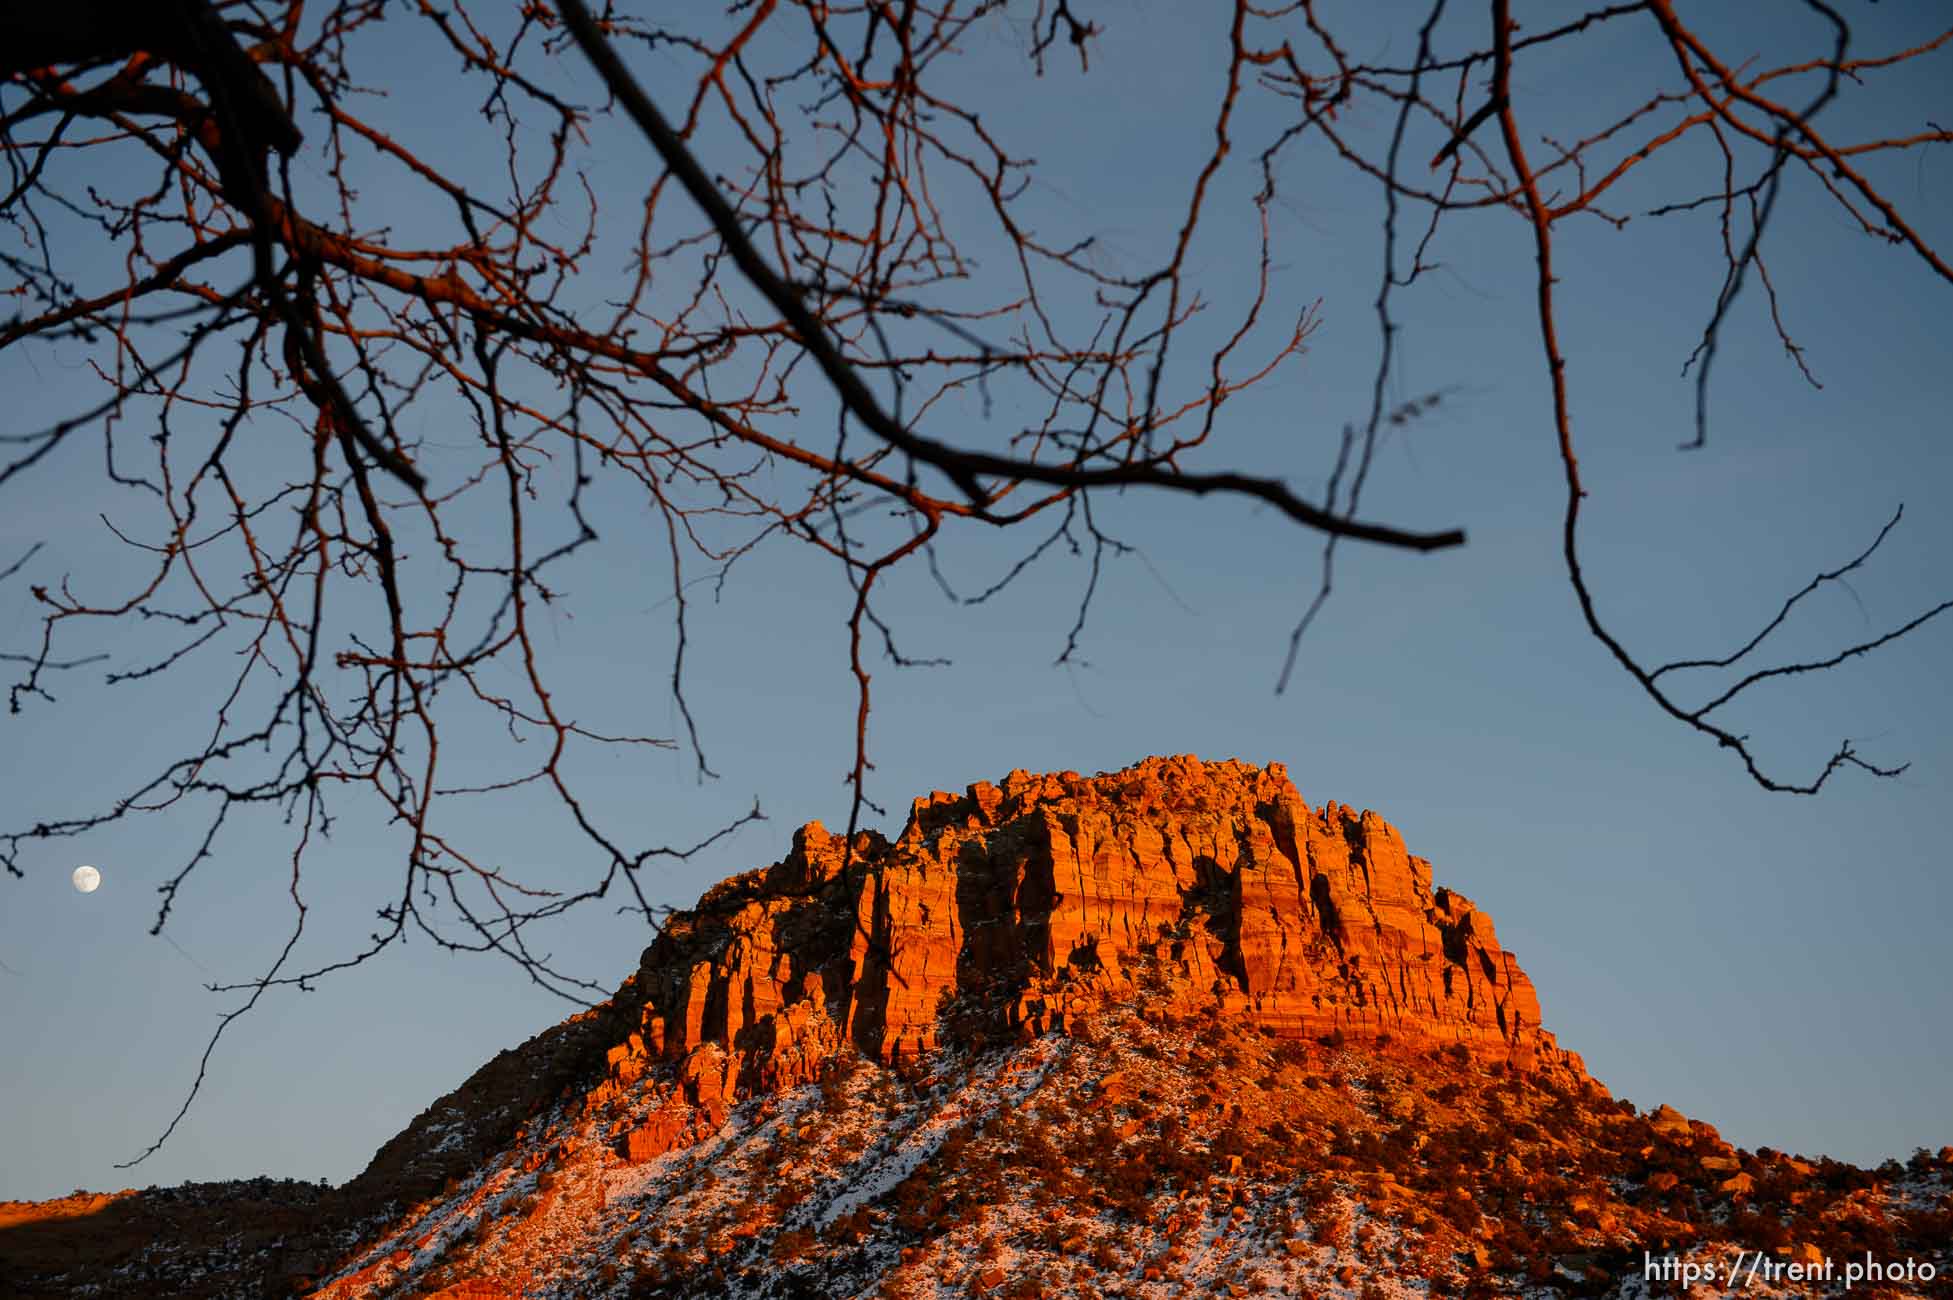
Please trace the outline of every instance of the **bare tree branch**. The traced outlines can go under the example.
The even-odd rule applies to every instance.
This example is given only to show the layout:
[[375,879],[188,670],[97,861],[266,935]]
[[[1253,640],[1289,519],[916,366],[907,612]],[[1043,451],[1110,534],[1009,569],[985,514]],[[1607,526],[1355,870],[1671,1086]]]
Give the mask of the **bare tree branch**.
[[[1825,587],[1872,566],[1899,513],[1858,556],[1809,579],[1737,649],[1646,666],[1602,612],[1581,545],[1582,479],[1555,258],[1568,219],[1603,240],[1634,218],[1712,227],[1721,283],[1689,363],[1700,444],[1744,288],[1761,283],[1771,330],[1803,381],[1816,382],[1772,273],[1799,228],[1779,213],[1809,199],[1940,284],[1953,278],[1924,225],[1878,183],[1882,163],[1953,141],[1934,120],[1857,133],[1836,105],[1879,94],[1880,78],[1953,46],[1953,29],[1862,57],[1838,12],[1807,0],[1815,37],[1774,62],[1715,47],[1665,0],[1595,6],[1517,34],[1506,0],[1479,11],[1433,0],[1405,31],[1408,64],[1365,60],[1360,19],[1304,3],[1215,7],[1210,46],[1183,53],[1213,91],[1185,156],[1158,158],[1159,253],[1118,271],[1092,228],[1045,235],[1034,164],[950,69],[996,26],[1012,28],[1020,76],[1102,78],[1100,40],[1121,12],[1083,0],[947,5],[783,0],[628,17],[615,6],[181,0],[144,6],[81,0],[0,9],[0,340],[8,360],[58,353],[73,379],[10,410],[0,434],[0,491],[21,496],[97,454],[121,564],[42,579],[38,544],[0,571],[25,586],[34,616],[2,654],[12,711],[55,706],[51,675],[118,656],[101,689],[166,692],[196,673],[217,684],[160,764],[0,830],[0,862],[12,876],[49,845],[142,816],[194,820],[196,846],[158,889],[159,937],[254,815],[288,827],[290,925],[209,1040],[176,1131],[236,1017],[416,939],[509,962],[539,987],[584,1003],[602,987],[545,943],[549,922],[604,897],[655,931],[664,913],[644,872],[699,852],[762,814],[682,833],[639,808],[621,824],[575,777],[585,763],[685,749],[700,783],[723,757],[689,691],[702,670],[696,621],[752,555],[792,545],[834,568],[835,677],[852,683],[850,852],[873,801],[875,675],[943,664],[898,618],[899,573],[926,569],[948,600],[982,604],[1040,565],[1071,565],[1078,604],[1052,648],[1061,670],[1086,661],[1108,573],[1155,542],[1112,514],[1112,496],[1131,488],[1268,508],[1317,544],[1275,689],[1334,592],[1345,542],[1420,552],[1459,547],[1465,534],[1360,519],[1385,443],[1429,420],[1457,386],[1404,386],[1404,340],[1425,282],[1467,223],[1522,221],[1565,499],[1560,555],[1587,630],[1664,714],[1731,751],[1763,789],[1813,793],[1841,768],[1895,775],[1842,742],[1811,778],[1783,778],[1722,718],[1760,689],[1851,664],[1940,619],[1942,602],[1821,651],[1766,662],[1762,648]],[[1295,289],[1283,204],[1338,178],[1372,188],[1379,208],[1374,357],[1362,410],[1285,415],[1283,461],[1250,464],[1239,451],[1240,395],[1278,385],[1305,356],[1322,304]],[[672,736],[578,711],[577,677],[550,645],[588,563],[609,546],[670,593],[649,679],[668,683]],[[1587,52],[1598,37],[1645,40],[1668,68],[1589,125],[1540,131],[1526,73]],[[367,936],[325,936],[300,886],[319,839],[345,817],[392,837]],[[367,90],[381,43],[479,90],[486,154],[430,146],[412,112]],[[543,874],[501,864],[470,813],[515,792],[561,821],[562,860]],[[643,49],[660,57],[657,104],[627,60]],[[594,66],[607,102],[576,101]],[[654,165],[618,167],[642,138]]]

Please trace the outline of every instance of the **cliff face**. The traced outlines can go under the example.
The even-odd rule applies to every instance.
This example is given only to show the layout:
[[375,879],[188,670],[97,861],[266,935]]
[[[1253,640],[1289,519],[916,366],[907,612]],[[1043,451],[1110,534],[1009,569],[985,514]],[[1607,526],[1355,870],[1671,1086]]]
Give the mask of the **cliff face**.
[[[920,800],[899,838],[841,840],[810,824],[782,861],[724,882],[670,922],[615,998],[492,1060],[383,1148],[362,1176],[338,1190],[257,1182],[167,1189],[0,1210],[0,1295],[308,1295],[320,1300],[698,1297],[1055,1295],[1578,1295],[1637,1300],[1672,1288],[1648,1270],[1683,1263],[1714,1283],[1734,1259],[1917,1266],[1879,1295],[1942,1296],[1953,1229],[1953,1146],[1872,1171],[1727,1143],[1709,1124],[1615,1100],[1540,1028],[1535,993],[1481,911],[1443,888],[1375,814],[1305,806],[1281,769],[1176,757],[1093,778],[1021,774]],[[1770,1294],[1836,1294],[1836,1283],[1810,1271]]]
[[[1408,854],[1398,833],[1375,813],[1305,805],[1281,766],[1155,758],[1107,776],[1009,774],[1002,782],[919,798],[898,840],[864,833],[850,846],[815,822],[801,828],[784,860],[717,885],[691,912],[675,914],[612,1005],[634,1029],[608,1054],[613,1090],[630,1086],[656,1060],[676,1062],[685,1098],[715,1126],[733,1099],[806,1082],[846,1046],[887,1064],[933,1050],[945,1033],[1060,1030],[1081,1011],[1139,998],[1191,1012],[1207,1005],[1291,1039],[1351,1036],[1459,1046],[1479,1060],[1584,1075],[1579,1061],[1543,1030],[1533,984],[1498,942],[1490,918],[1461,895],[1433,886],[1429,862]],[[677,1118],[639,1142],[650,1155],[676,1138]]]

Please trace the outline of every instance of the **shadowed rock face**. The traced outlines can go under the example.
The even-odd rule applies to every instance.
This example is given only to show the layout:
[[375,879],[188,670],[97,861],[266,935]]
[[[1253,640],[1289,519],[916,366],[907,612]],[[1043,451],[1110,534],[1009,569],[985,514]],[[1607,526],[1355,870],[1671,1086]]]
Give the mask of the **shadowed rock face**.
[[1109,1001],[1162,1001],[1187,1012],[1209,1005],[1293,1039],[1339,1034],[1459,1046],[1476,1058],[1584,1076],[1580,1062],[1543,1031],[1533,984],[1498,942],[1490,918],[1461,895],[1432,885],[1430,868],[1380,816],[1331,804],[1311,810],[1281,767],[1158,757],[1101,777],[1013,772],[1000,782],[920,798],[897,841],[865,832],[850,846],[815,822],[799,829],[784,860],[715,886],[691,912],[676,914],[612,1004],[630,1032],[608,1054],[612,1085],[627,1088],[657,1059],[679,1063],[685,1097],[714,1123],[736,1097],[807,1082],[846,1044],[886,1063],[932,1050],[946,1033],[1044,1032]]

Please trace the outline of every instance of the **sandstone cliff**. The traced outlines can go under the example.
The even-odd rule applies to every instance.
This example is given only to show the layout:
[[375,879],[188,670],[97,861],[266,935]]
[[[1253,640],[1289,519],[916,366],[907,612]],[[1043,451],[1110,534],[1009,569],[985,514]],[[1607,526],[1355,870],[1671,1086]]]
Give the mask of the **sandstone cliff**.
[[[799,829],[784,860],[725,881],[670,921],[614,1002],[613,1021],[630,1029],[609,1052],[610,1095],[633,1084],[654,1061],[678,1062],[683,1100],[713,1127],[734,1099],[804,1083],[845,1046],[886,1064],[932,1051],[947,1033],[1061,1030],[1078,1011],[1142,998],[1191,1011],[1207,1004],[1288,1038],[1383,1037],[1461,1048],[1478,1059],[1583,1075],[1579,1061],[1543,1030],[1533,984],[1498,941],[1490,918],[1461,895],[1433,885],[1428,861],[1408,854],[1398,833],[1379,816],[1331,803],[1311,810],[1281,767],[1157,758],[1106,776],[1008,774],[1001,782],[919,798],[898,840],[864,832],[851,847],[816,822]],[[635,1138],[640,1158],[666,1148],[686,1125],[677,1109]]]
[[[1091,1294],[1161,1300],[1193,1294],[1583,1295],[1630,1300],[1662,1290],[1650,1262],[1720,1269],[1733,1257],[1819,1269],[1853,1260],[1912,1270],[1881,1295],[1944,1295],[1953,1219],[1953,1146],[1869,1170],[1770,1149],[1738,1150],[1706,1123],[1616,1100],[1541,1028],[1534,990],[1481,911],[1443,888],[1374,813],[1304,805],[1281,769],[1172,758],[1093,778],[1021,774],[920,800],[895,841],[802,828],[782,861],[724,882],[670,922],[613,999],[495,1058],[384,1146],[362,1177],[336,1190],[259,1180],[0,1209],[0,1294],[311,1295],[319,1300],[738,1297]],[[1836,1292],[1811,1272],[1772,1295]]]

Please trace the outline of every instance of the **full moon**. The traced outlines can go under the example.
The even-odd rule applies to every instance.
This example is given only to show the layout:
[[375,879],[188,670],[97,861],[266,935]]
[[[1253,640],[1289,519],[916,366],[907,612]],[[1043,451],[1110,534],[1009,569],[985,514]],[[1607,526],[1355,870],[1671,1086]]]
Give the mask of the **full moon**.
[[75,869],[72,875],[72,882],[75,889],[83,894],[92,893],[98,888],[101,882],[101,873],[93,865],[84,865]]

